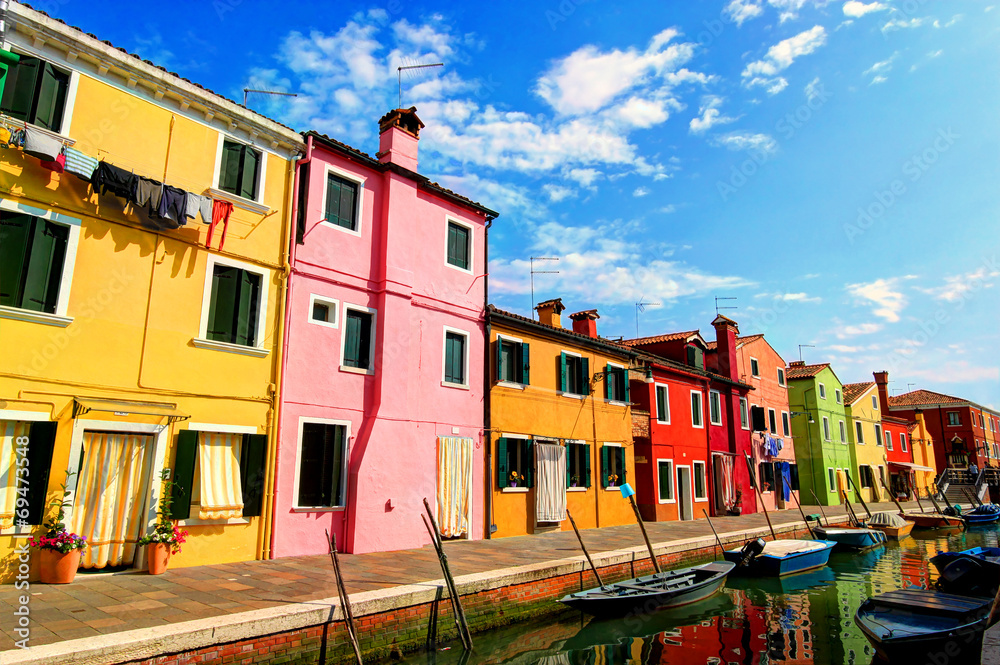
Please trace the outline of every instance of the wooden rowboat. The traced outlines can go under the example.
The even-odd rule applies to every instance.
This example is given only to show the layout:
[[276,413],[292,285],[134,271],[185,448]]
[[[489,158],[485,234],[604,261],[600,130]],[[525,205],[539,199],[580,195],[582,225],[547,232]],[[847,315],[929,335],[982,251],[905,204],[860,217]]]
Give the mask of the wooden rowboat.
[[[764,576],[779,576],[792,574],[826,565],[832,550],[837,543],[830,540],[801,540],[790,539],[764,542],[760,541],[752,541],[742,549],[724,551],[725,560],[738,565],[737,573]],[[748,551],[751,545],[762,543],[754,550]]]
[[984,504],[977,507],[972,511],[963,515],[962,518],[965,522],[967,526],[974,526],[984,524],[991,524],[1000,520],[1000,506],[993,504]]
[[817,538],[836,542],[839,548],[860,550],[880,545],[886,543],[886,534],[876,529],[848,527],[832,527],[814,526],[813,531]]
[[882,531],[888,538],[897,539],[902,539],[909,536],[915,524],[905,520],[896,513],[888,512],[877,512],[872,515],[865,525],[870,528]]
[[921,529],[955,528],[963,526],[962,521],[956,517],[949,517],[940,513],[902,513],[903,519],[914,523],[914,528]]

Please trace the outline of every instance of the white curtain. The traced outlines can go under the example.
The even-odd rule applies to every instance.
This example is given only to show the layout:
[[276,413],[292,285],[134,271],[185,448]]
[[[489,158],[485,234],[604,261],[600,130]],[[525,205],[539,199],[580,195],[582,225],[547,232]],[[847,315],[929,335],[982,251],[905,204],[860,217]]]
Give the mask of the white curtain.
[[[0,528],[5,529],[12,527],[14,523],[17,495],[17,481],[16,468],[17,448],[16,443],[18,438],[27,436],[31,424],[27,422],[8,420],[0,420]],[[22,487],[29,487],[30,476],[23,476]],[[41,472],[36,471],[36,476]]]
[[536,461],[536,522],[559,522],[565,519],[566,513],[566,480],[567,468],[566,449],[564,445],[536,442],[534,446]]
[[87,568],[100,568],[132,563],[136,542],[145,530],[147,522],[147,501],[150,491],[153,437],[129,433],[85,432],[83,461],[80,469],[70,530],[86,539],[89,544],[81,560],[81,566]]
[[472,438],[454,437],[438,437],[438,503],[437,518],[441,536],[451,538],[467,535],[469,531],[469,516],[471,501],[471,487],[474,444]]
[[723,473],[722,482],[722,496],[726,509],[732,508],[735,502],[734,484],[734,458],[728,455],[720,455],[721,464]]
[[199,446],[198,455],[200,494],[199,518],[208,520],[235,519],[242,517],[244,505],[240,469],[240,460],[243,435],[208,432],[202,432],[199,436]]

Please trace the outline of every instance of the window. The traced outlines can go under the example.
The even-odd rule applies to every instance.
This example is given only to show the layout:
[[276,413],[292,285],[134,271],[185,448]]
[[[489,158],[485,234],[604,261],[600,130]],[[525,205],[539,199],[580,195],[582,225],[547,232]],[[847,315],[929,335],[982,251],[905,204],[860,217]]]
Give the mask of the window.
[[750,363],[751,375],[754,377],[760,377],[759,364],[758,359],[750,357]]
[[215,521],[237,519],[261,515],[267,447],[267,435],[255,434],[256,427],[248,427],[200,424],[178,432],[173,470],[173,490],[171,512],[173,518]]
[[772,408],[767,408],[768,416],[768,431],[772,434],[777,434],[777,428],[776,411]]
[[777,372],[778,384],[783,387],[787,386],[786,385],[785,375],[784,368],[777,368]]
[[602,487],[617,487],[627,482],[627,473],[624,447],[616,445],[605,443],[601,448]]
[[820,383],[818,385],[819,397],[822,399],[826,399],[826,389],[824,384]]
[[828,467],[828,491],[832,493],[836,493],[836,488],[835,473],[834,469]]
[[884,434],[885,446],[887,450],[893,450],[893,442],[891,432],[885,430]]
[[762,492],[768,492],[775,489],[775,469],[773,463],[765,462],[760,462],[758,468],[758,474],[757,479],[759,483],[759,487]]
[[720,393],[717,391],[709,391],[710,417],[710,422],[714,425],[721,425],[722,423]]
[[698,428],[703,427],[703,414],[702,393],[695,391],[691,391],[691,410],[692,426]]
[[562,351],[559,358],[559,379],[561,392],[572,395],[588,395],[590,378],[589,369],[589,359]]
[[906,433],[900,432],[900,441],[901,449],[904,453],[908,451],[908,446],[907,437]]
[[824,440],[829,441],[831,440],[829,419],[825,415],[822,419],[822,423],[823,429]]
[[590,445],[580,441],[566,441],[567,453],[567,487],[591,488],[591,474]]
[[471,271],[471,239],[472,231],[471,227],[449,220],[447,230],[447,264],[467,271]]
[[367,372],[371,372],[373,368],[374,324],[375,311],[345,304],[345,322],[342,345],[342,368],[350,368]]
[[658,484],[658,495],[659,503],[672,503],[675,501],[674,494],[674,487],[673,460],[657,460]]
[[497,470],[497,487],[504,489],[529,488],[533,486],[533,457],[532,440],[524,438],[502,438],[498,439]]
[[788,412],[782,411],[781,415],[782,425],[782,432],[784,437],[790,436],[790,417]]
[[347,179],[333,172],[328,171],[327,175],[324,218],[325,222],[354,232],[358,231],[359,191],[359,183]]
[[879,408],[878,398],[875,394],[871,396],[872,406],[873,410],[878,410]]
[[740,397],[740,417],[741,427],[744,429],[750,429],[749,410],[748,403],[746,398]]
[[703,350],[693,345],[686,346],[686,353],[687,365],[699,368],[700,369],[704,369],[704,354]]
[[694,497],[696,501],[707,501],[707,489],[706,466],[704,462],[696,461],[693,464]]
[[61,131],[64,117],[70,79],[70,74],[45,61],[22,54],[18,62],[9,66],[0,107],[0,111],[10,116],[57,133]]
[[948,424],[950,426],[960,426],[961,422],[958,412],[947,412]]
[[839,427],[840,439],[841,443],[846,444],[848,443],[847,431],[845,423],[842,419],[839,423]]
[[875,442],[877,446],[883,446],[883,439],[881,426],[878,424],[874,424],[875,434]]
[[629,390],[628,371],[623,367],[610,364],[607,364],[605,370],[605,396],[608,401],[623,403],[629,403]]
[[262,157],[261,153],[250,146],[226,138],[223,142],[219,185],[219,189],[250,200],[258,200],[258,178],[261,167]]
[[789,483],[791,491],[798,491],[800,488],[798,466],[793,462],[790,466],[790,479]]
[[63,275],[70,238],[70,227],[30,215],[0,210],[0,305],[51,314],[57,314],[62,289]]
[[444,351],[444,359],[443,366],[444,372],[443,383],[461,386],[467,386],[468,378],[468,354],[469,336],[466,332],[453,329],[445,328]]
[[496,361],[498,381],[523,385],[529,385],[529,344],[525,343],[518,339],[502,337],[498,336],[496,343]]
[[867,465],[859,465],[859,470],[860,486],[863,488],[870,488],[875,486],[874,477],[871,467]]
[[[14,417],[24,417],[23,413],[0,412],[0,448],[3,456],[0,460],[4,470],[0,480],[0,521],[7,526],[2,529],[9,534],[8,527],[21,528],[43,524],[48,503],[46,493],[57,427],[57,422],[7,419],[8,415]],[[26,417],[41,418],[47,415],[33,413]],[[19,468],[28,470],[18,472]]]
[[856,444],[864,444],[864,439],[862,423],[859,421],[855,421],[856,439]]
[[323,297],[315,294],[310,294],[310,322],[321,325],[334,328],[338,328],[339,301]]
[[669,424],[670,420],[669,395],[669,390],[667,385],[661,384],[656,384],[655,388],[656,398],[656,417],[658,422]]
[[260,341],[263,323],[261,313],[263,275],[240,267],[216,262],[212,267],[211,291],[205,339],[213,341],[251,347],[256,347]]
[[837,404],[843,404],[843,400],[842,393],[840,389],[835,389],[835,399]]
[[312,422],[301,422],[298,479],[296,497],[296,507],[307,508],[337,508],[346,506],[347,470],[349,436],[349,423]]

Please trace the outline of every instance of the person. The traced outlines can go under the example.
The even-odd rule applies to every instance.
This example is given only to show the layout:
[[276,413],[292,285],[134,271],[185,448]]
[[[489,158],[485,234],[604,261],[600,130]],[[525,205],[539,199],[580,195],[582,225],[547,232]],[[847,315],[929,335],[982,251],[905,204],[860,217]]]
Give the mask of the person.
[[979,471],[978,467],[974,461],[970,461],[968,469],[969,473],[974,481],[977,477],[978,479]]

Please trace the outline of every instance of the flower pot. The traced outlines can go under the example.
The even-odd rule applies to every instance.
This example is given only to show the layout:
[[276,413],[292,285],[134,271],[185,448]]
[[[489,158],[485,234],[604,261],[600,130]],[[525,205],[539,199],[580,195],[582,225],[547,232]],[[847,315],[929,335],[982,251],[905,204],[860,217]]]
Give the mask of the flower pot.
[[510,480],[508,486],[512,488],[516,488],[518,484],[517,481],[513,480]]
[[40,582],[48,584],[68,584],[74,580],[80,562],[81,552],[78,548],[64,554],[56,550],[48,549],[39,549],[39,560]]
[[167,568],[171,552],[169,544],[161,543],[148,543],[147,550],[148,573],[154,575],[159,575],[164,573]]

